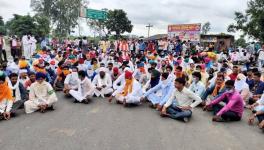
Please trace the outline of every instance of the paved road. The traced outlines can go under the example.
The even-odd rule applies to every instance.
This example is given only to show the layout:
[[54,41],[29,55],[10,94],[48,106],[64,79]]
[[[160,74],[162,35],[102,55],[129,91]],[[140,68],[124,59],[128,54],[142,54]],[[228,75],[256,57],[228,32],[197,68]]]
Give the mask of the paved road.
[[139,107],[131,108],[125,108],[114,103],[110,104],[104,99],[95,99],[94,102],[88,105],[80,104],[74,104],[71,99],[64,98],[61,93],[58,93],[59,101],[56,106],[56,110],[42,114],[38,112],[32,114],[26,115],[22,112],[19,116],[9,121],[4,121],[0,122],[0,150],[68,150],[177,150],[249,150],[258,150],[263,149],[264,145],[263,138],[264,134],[255,126],[248,126],[246,123],[247,113],[243,121],[238,123],[215,123],[211,122],[211,117],[208,112],[204,112],[199,109],[195,110],[193,117],[187,124],[166,118],[160,118],[158,113],[144,105]]

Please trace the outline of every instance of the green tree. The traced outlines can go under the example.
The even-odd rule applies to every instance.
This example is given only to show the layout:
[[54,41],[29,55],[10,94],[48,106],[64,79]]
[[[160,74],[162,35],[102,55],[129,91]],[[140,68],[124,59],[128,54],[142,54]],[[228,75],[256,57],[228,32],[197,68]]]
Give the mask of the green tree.
[[245,41],[244,37],[240,37],[239,39],[235,40],[235,43],[234,43],[236,47],[240,47],[245,48],[247,46],[246,39]]
[[6,29],[5,24],[3,20],[2,16],[0,16],[0,33],[5,35],[6,33]]
[[34,18],[28,15],[24,16],[19,15],[15,14],[14,13],[14,18],[7,22],[6,25],[9,35],[16,35],[21,37],[23,35],[29,33],[33,33],[36,29],[36,25],[34,23]]
[[202,34],[206,34],[211,30],[211,26],[210,22],[206,22],[202,27]]
[[69,35],[71,33],[72,29],[76,27],[79,16],[80,8],[82,0],[34,0],[31,2],[31,6],[38,14],[46,16],[50,21],[55,28],[55,32],[56,36],[61,37],[65,37]]
[[33,17],[29,16],[30,15],[23,16],[15,14],[14,13],[14,18],[7,22],[6,25],[9,35],[16,35],[20,37],[21,37],[26,34],[30,33],[37,36],[43,37],[49,34],[50,29],[49,26],[48,19],[42,16],[39,16],[37,15]]
[[88,19],[87,22],[87,24],[94,33],[98,33],[100,35],[104,34],[104,35],[108,36],[108,32],[106,30],[106,21],[104,20],[96,20]]
[[4,26],[5,24],[3,20],[3,18],[4,17],[0,16],[0,26]]
[[235,23],[229,25],[227,31],[230,32],[242,31],[245,34],[243,35],[247,35],[250,37],[261,41],[264,42],[264,1],[262,0],[250,0],[248,3],[248,8],[245,13],[239,12],[235,12]]
[[121,36],[120,35],[126,32],[131,33],[131,32],[133,28],[133,24],[132,26],[131,22],[128,18],[126,12],[120,9],[116,10],[112,10],[108,11],[107,19],[105,23],[107,29],[109,33],[114,32],[117,38]]
[[36,27],[34,31],[34,35],[36,35],[40,37],[44,37],[48,35],[50,32],[50,19],[49,21],[48,17],[41,15],[35,15],[34,18],[34,22]]

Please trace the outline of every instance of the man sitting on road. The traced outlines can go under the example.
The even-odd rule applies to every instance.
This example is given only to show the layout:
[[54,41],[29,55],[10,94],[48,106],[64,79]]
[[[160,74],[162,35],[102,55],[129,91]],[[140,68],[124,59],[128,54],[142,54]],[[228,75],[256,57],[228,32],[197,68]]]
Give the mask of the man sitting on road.
[[[233,80],[229,80],[225,82],[225,87],[227,91],[219,97],[214,100],[209,104],[207,104],[204,108],[204,110],[206,110],[211,107],[213,108],[213,112],[215,116],[214,116],[212,120],[218,122],[236,121],[240,121],[242,117],[244,109],[244,105],[243,100],[240,94],[235,89],[234,82]],[[222,104],[219,102],[223,102],[227,104]]]
[[140,104],[140,99],[143,93],[142,92],[142,87],[140,83],[132,76],[132,72],[126,71],[125,74],[125,80],[126,78],[125,84],[121,85],[121,87],[115,91],[109,99],[109,103],[110,102],[112,101],[112,97],[114,96],[119,104],[123,104],[124,106],[128,106],[130,104],[136,104],[136,105]]
[[78,75],[78,71],[77,67],[76,67],[72,68],[72,69],[71,73],[66,76],[64,83],[64,90],[63,90],[66,96],[70,96],[69,91],[72,90],[77,90],[78,88],[78,84],[79,80]]
[[202,97],[202,96],[204,93],[206,89],[205,90],[205,86],[201,81],[201,79],[202,77],[200,72],[193,72],[192,75],[192,83],[189,88],[190,90],[200,97]]
[[9,76],[9,80],[8,84],[12,92],[13,99],[14,101],[12,109],[15,111],[20,108],[23,107],[25,101],[28,100],[28,94],[26,90],[22,84],[22,83],[19,82],[18,78],[18,74],[14,73],[11,73]]
[[5,76],[4,72],[0,71],[0,120],[9,120],[11,118],[11,114],[12,110],[11,110],[13,105],[13,101],[12,92],[8,85],[7,81],[6,80],[6,74]]
[[91,97],[94,92],[94,87],[90,80],[90,79],[87,78],[85,74],[85,71],[79,71],[78,73],[80,81],[79,82],[78,89],[76,90],[71,90],[70,89],[69,94],[75,98],[75,103],[80,102],[84,102],[82,103],[87,104],[91,101]]
[[24,87],[25,87],[28,92],[30,89],[31,84],[33,84],[36,80],[36,74],[34,72],[30,72],[29,75],[29,79],[25,82]]
[[[185,87],[186,83],[186,80],[183,78],[177,78],[175,81],[175,88],[171,96],[163,107],[162,109],[161,116],[167,116],[173,119],[180,120],[185,121],[183,122],[188,122],[190,117],[192,116],[192,109],[194,108],[202,102],[201,98],[191,91]],[[173,103],[174,100],[176,100],[176,103]]]
[[[159,84],[148,90],[144,95],[142,99],[142,100],[146,98],[152,103],[153,107],[160,111],[162,111],[161,110],[163,106],[167,101],[172,93],[174,89],[173,81],[169,77],[169,73],[163,73],[161,76],[161,82],[159,82]],[[161,94],[159,95],[156,93],[159,91],[161,91]]]
[[52,87],[49,83],[45,81],[46,77],[44,73],[42,73],[38,72],[36,75],[36,79],[37,81],[31,85],[30,90],[29,96],[29,100],[25,102],[25,112],[28,113],[32,113],[38,110],[40,110],[43,114],[48,108],[53,109],[53,105],[58,101],[57,97]]
[[113,92],[112,85],[112,81],[111,76],[107,73],[106,72],[106,68],[101,67],[100,69],[99,67],[99,74],[96,75],[92,83],[93,83],[93,84],[95,88],[94,90],[94,94],[98,97],[100,96],[104,98],[105,96],[107,97],[111,96],[112,92]]
[[254,81],[252,85],[249,85],[251,94],[252,95],[249,99],[249,104],[251,105],[255,103],[261,96],[263,94],[264,88],[264,82],[262,81],[261,80],[261,73],[259,72],[255,72],[253,76],[253,79]]
[[259,127],[262,129],[264,129],[263,123],[264,119],[264,94],[262,94],[262,97],[255,103],[249,107],[252,110],[253,114],[249,117],[249,121],[248,121],[250,125],[254,123],[255,118],[257,118],[259,122]]

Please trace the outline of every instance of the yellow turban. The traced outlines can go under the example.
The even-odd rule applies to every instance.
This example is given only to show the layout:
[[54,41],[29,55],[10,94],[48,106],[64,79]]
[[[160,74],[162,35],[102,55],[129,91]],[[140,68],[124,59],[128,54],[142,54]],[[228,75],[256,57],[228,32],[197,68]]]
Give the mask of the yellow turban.
[[28,64],[26,60],[20,60],[19,63],[19,68],[22,69],[27,67],[28,65]]

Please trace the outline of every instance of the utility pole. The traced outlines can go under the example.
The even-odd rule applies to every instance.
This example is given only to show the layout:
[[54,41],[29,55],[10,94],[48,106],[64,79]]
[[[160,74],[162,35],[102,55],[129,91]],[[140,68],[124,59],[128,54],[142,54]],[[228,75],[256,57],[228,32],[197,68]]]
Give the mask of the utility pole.
[[149,23],[146,27],[148,28],[148,39],[150,36],[150,28],[152,28],[154,26]]

